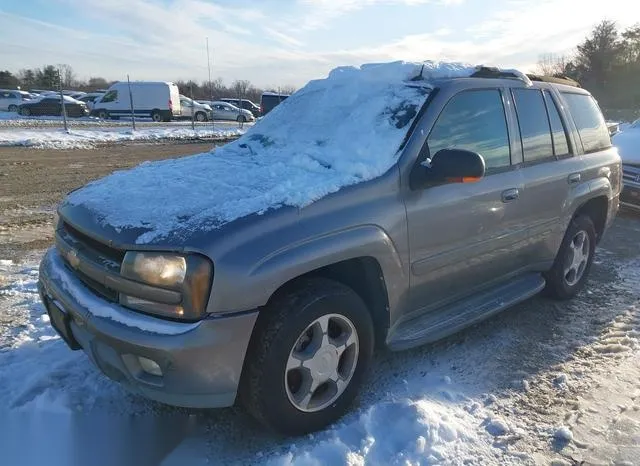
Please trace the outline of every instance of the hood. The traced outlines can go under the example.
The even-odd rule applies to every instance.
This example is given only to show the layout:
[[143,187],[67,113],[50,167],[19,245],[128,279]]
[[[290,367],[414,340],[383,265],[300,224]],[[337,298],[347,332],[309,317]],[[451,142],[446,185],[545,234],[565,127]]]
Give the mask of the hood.
[[640,120],[636,120],[634,123],[623,129],[623,131],[613,136],[612,139],[613,144],[617,147],[623,163],[634,164],[640,164]]
[[61,215],[84,219],[88,228],[100,229],[110,236],[121,233],[132,239],[126,243],[157,244],[180,233],[182,237],[218,230],[235,220],[287,206],[301,208],[343,187],[367,181],[382,175],[396,163],[401,143],[430,90],[429,78],[468,76],[477,70],[467,65],[435,62],[416,63],[397,62],[391,63],[336,68],[326,79],[313,81],[278,106],[239,139],[212,152],[176,159],[143,164],[130,170],[116,172],[70,194],[60,207]]

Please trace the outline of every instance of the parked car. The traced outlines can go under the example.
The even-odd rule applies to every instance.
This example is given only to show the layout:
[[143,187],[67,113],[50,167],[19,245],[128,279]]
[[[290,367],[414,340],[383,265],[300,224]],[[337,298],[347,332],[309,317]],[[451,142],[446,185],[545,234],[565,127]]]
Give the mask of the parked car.
[[105,93],[103,92],[90,92],[92,93],[87,93],[79,98],[76,100],[78,100],[85,103],[89,109],[90,110],[92,110],[94,105],[96,101],[98,101],[103,97]]
[[191,119],[195,116],[195,120],[202,122],[207,121],[213,118],[213,114],[212,109],[209,105],[200,103],[180,94],[181,109],[182,111],[182,117]]
[[113,84],[99,101],[94,103],[92,114],[104,119],[112,117],[131,116],[130,87],[133,100],[134,115],[138,116],[151,117],[154,122],[168,121],[181,116],[181,109],[179,91],[177,85],[171,82],[132,81],[130,85],[126,82],[117,82]]
[[543,291],[559,300],[573,297],[585,286],[597,246],[618,211],[622,166],[597,103],[585,89],[512,72],[431,62],[415,64],[397,62],[365,66],[317,80],[294,94],[282,110],[262,121],[243,137],[208,154],[140,165],[129,171],[120,171],[69,194],[59,207],[55,247],[46,252],[40,267],[39,288],[52,325],[72,349],[83,349],[102,372],[137,393],[171,405],[206,408],[231,406],[237,399],[264,424],[284,434],[300,434],[322,428],[342,415],[356,396],[376,348],[405,349],[438,340]]
[[623,179],[624,187],[621,196],[621,204],[628,208],[640,211],[640,118],[630,125],[621,132],[613,136],[613,143],[618,148],[623,164]]
[[6,111],[13,112],[17,111],[19,106],[24,102],[28,101],[32,99],[31,95],[27,92],[18,90],[8,90],[0,89],[0,110],[4,110]]
[[[36,99],[24,102],[18,108],[18,113],[24,116],[47,115],[58,116],[62,115],[62,100],[59,94],[45,94]],[[64,95],[64,99],[66,115],[70,117],[81,117],[89,114],[86,104]]]
[[255,120],[255,118],[251,112],[247,110],[239,108],[233,105],[223,101],[213,101],[209,103],[209,101],[198,101],[201,103],[207,103],[212,108],[214,120],[231,120],[241,122],[250,122]]
[[289,95],[273,93],[271,92],[264,92],[261,97],[260,112],[263,117],[270,112],[274,108],[289,97]]
[[231,104],[239,108],[247,110],[251,112],[255,118],[261,117],[260,107],[250,100],[246,99],[226,98],[220,98],[219,101],[226,102]]

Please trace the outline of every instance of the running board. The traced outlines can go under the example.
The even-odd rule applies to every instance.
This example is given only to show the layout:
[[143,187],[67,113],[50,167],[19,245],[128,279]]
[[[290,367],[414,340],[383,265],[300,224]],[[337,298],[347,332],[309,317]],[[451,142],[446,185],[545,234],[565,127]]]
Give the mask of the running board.
[[496,313],[525,300],[539,293],[545,287],[545,279],[539,274],[528,274],[442,308],[434,310],[409,320],[400,323],[391,330],[387,339],[387,346],[393,350],[402,350],[438,340],[485,319]]

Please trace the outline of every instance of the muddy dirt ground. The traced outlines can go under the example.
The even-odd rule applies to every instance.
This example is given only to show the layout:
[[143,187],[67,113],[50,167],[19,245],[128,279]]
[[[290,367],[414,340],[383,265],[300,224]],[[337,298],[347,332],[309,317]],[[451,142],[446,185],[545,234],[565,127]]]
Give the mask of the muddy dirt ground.
[[30,251],[43,249],[51,243],[53,235],[52,223],[56,206],[66,193],[94,179],[102,177],[115,170],[135,166],[146,160],[157,160],[209,151],[214,146],[210,143],[198,144],[173,143],[169,144],[149,144],[114,145],[90,150],[37,150],[19,147],[0,147],[0,258],[18,260]]

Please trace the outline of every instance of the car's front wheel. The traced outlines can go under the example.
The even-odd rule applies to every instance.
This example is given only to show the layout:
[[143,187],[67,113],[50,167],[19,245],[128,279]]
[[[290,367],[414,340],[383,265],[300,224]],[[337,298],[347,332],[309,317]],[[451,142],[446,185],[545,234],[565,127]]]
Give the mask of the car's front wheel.
[[544,275],[547,282],[545,292],[553,297],[560,299],[568,299],[576,295],[584,285],[587,279],[594,257],[596,241],[596,234],[593,222],[589,216],[580,215],[572,220],[566,232],[552,269]]
[[199,122],[204,122],[208,120],[206,113],[202,112],[197,112],[195,116],[195,119]]
[[275,431],[289,435],[300,435],[323,428],[343,415],[355,397],[368,369],[373,352],[374,342],[373,326],[368,309],[358,294],[343,284],[330,280],[318,278],[302,281],[294,288],[277,296],[261,313],[247,354],[241,389],[241,399],[246,408],[260,421]]
[[98,115],[99,118],[102,119],[108,119],[109,117],[109,113],[105,110],[99,110]]
[[244,123],[248,120],[247,119],[244,115],[239,115],[237,118],[237,122],[240,123]]

